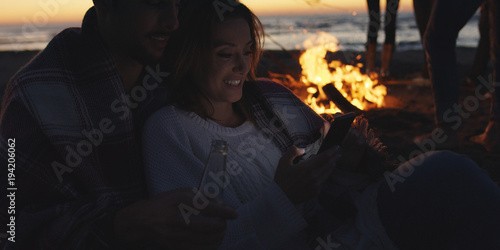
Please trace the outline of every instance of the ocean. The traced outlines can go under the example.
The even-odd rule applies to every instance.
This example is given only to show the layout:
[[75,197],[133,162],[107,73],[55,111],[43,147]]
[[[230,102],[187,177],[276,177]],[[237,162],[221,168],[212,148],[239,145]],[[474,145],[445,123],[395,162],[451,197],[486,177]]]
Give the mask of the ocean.
[[[269,50],[304,50],[303,42],[318,32],[325,32],[337,38],[340,50],[364,51],[368,24],[368,13],[359,13],[357,14],[299,15],[287,16],[264,16],[259,17],[265,28],[266,36],[264,49]],[[53,36],[67,27],[79,27],[80,23],[65,23],[38,25],[30,23],[19,25],[8,25],[0,26],[0,51],[42,50]],[[400,12],[397,19],[396,42],[396,51],[422,49],[420,38],[414,17],[413,12]],[[479,37],[478,26],[478,13],[476,13],[461,31],[457,40],[457,46],[476,48]],[[379,45],[384,42],[384,32],[380,30],[378,38]]]

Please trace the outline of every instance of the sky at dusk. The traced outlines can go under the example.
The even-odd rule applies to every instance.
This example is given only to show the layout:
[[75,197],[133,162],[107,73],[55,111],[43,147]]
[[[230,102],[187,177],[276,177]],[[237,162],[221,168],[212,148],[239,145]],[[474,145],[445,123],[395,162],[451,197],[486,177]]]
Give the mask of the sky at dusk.
[[[92,6],[92,0],[0,0],[0,24],[24,24],[29,23],[38,25],[42,25],[46,23],[69,22],[80,22],[87,9]],[[299,14],[305,14],[346,13],[360,13],[367,12],[366,1],[360,0],[343,1],[335,0],[242,0],[241,2],[247,5],[259,16],[272,15]],[[401,0],[400,10],[405,12],[412,11],[412,1],[408,0]],[[380,1],[383,6],[385,1]]]

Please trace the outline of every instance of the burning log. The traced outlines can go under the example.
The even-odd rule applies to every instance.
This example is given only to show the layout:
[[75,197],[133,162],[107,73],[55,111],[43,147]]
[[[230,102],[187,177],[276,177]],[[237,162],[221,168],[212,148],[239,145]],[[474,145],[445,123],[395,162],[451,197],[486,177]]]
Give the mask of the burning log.
[[322,89],[328,98],[344,113],[353,112],[357,115],[361,114],[363,110],[361,110],[349,102],[335,86],[331,83],[324,85]]
[[357,114],[361,114],[365,110],[382,107],[384,104],[384,98],[387,94],[387,90],[385,86],[370,78],[370,76],[361,73],[360,68],[363,65],[344,65],[343,62],[332,57],[334,53],[338,53],[337,46],[338,42],[336,38],[328,34],[323,32],[304,41],[304,47],[308,49],[300,55],[299,61],[301,66],[301,73],[297,74],[295,70],[289,71],[285,70],[288,74],[282,75],[269,72],[269,75],[275,80],[289,87],[295,94],[315,111],[319,114],[334,114],[338,112],[353,112]]

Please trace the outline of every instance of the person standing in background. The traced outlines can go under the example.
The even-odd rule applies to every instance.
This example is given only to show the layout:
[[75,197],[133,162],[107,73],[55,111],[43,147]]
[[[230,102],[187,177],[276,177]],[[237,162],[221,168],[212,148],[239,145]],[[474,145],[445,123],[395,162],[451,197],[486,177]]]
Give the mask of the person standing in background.
[[[381,59],[381,64],[380,77],[387,78],[390,74],[390,63],[395,46],[396,26],[397,13],[399,6],[399,0],[387,0],[385,17],[384,21],[385,41],[382,48]],[[381,24],[380,5],[380,0],[367,0],[369,15],[369,22],[366,49],[366,74],[370,75],[373,72],[375,72],[375,65],[377,50],[377,43],[378,33]]]
[[[434,98],[435,108],[435,118],[436,128],[432,133],[416,137],[414,141],[418,143],[433,139],[436,134],[446,135],[446,140],[437,144],[437,149],[451,149],[459,146],[458,130],[463,126],[463,120],[469,116],[464,115],[465,103],[459,103],[459,90],[460,84],[458,74],[456,54],[456,41],[459,32],[465,25],[484,1],[480,0],[461,0],[457,1],[447,0],[434,0],[430,6],[428,0],[415,0],[413,5],[430,8],[430,12],[415,10],[416,19],[419,26],[425,24],[423,40]],[[473,137],[471,140],[484,146],[488,152],[500,152],[500,99],[498,95],[500,88],[500,64],[497,60],[500,56],[499,44],[499,34],[500,20],[498,14],[500,6],[500,0],[490,0],[489,4],[490,44],[490,54],[493,65],[493,75],[484,82],[482,87],[494,92],[490,114],[490,120],[483,134]],[[419,14],[431,13],[427,22],[419,22],[417,21],[426,19]],[[478,95],[478,101],[486,98]]]
[[[423,47],[423,39],[426,27],[429,20],[432,8],[433,2],[435,0],[414,0],[413,3],[414,13],[415,19]],[[425,51],[424,53],[424,62],[422,68],[422,74],[424,78],[429,78],[429,73],[427,65],[427,61]]]
[[487,0],[481,5],[480,16],[478,26],[480,36],[473,65],[471,72],[467,78],[467,82],[475,87],[479,84],[478,79],[479,76],[483,76],[486,74],[489,61],[490,61],[490,45],[489,38],[490,40],[489,31],[490,26],[489,23],[489,0]]
[[500,64],[498,61],[500,56],[499,47],[500,20],[499,16],[500,6],[500,1],[496,0],[485,0],[481,7],[481,14],[479,23],[480,39],[473,66],[473,70],[468,78],[481,85],[480,75],[487,72],[487,67],[491,57],[493,65],[493,74],[492,78],[487,78],[492,88],[489,92],[493,92],[490,116],[490,120],[486,128],[484,133],[471,138],[471,141],[482,145],[490,152],[500,152],[500,99],[499,95],[500,89]]

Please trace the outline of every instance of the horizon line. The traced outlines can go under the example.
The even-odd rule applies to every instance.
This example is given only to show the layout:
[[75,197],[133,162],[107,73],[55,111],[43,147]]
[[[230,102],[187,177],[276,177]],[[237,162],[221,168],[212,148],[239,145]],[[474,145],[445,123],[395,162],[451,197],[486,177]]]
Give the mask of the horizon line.
[[[285,16],[302,16],[325,15],[352,15],[367,14],[369,11],[357,11],[354,10],[350,11],[335,11],[331,12],[311,13],[263,13],[255,14],[259,17]],[[83,14],[80,19],[70,20],[62,20],[50,21],[43,25],[57,24],[61,24],[76,23],[81,24],[83,18]],[[10,26],[25,25],[30,23],[24,22],[15,21],[11,22],[8,21],[4,22],[0,22],[0,26]],[[413,13],[413,11],[400,11],[397,13]]]

